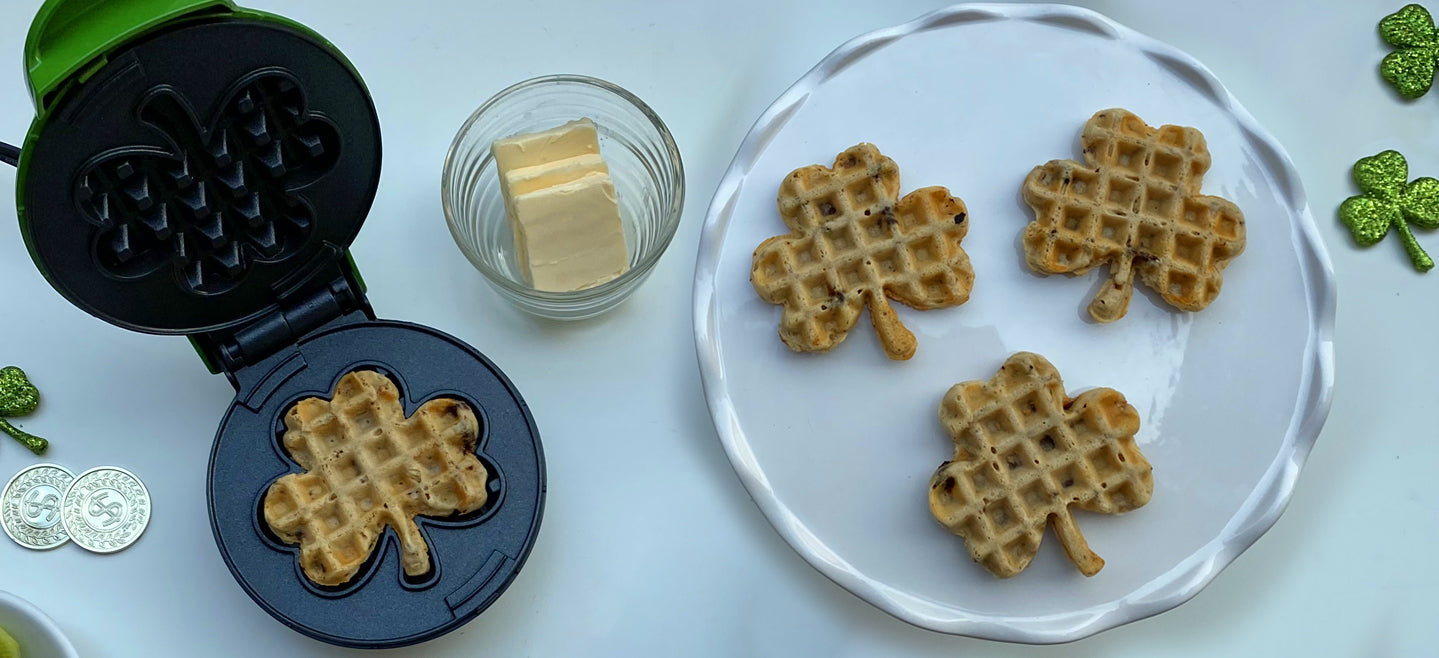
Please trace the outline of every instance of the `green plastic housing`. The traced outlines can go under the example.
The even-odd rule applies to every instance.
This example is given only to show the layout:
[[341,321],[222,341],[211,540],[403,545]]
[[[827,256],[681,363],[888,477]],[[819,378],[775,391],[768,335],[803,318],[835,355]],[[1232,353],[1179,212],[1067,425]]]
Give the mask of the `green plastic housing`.
[[39,117],[47,114],[65,83],[77,74],[80,81],[105,64],[107,55],[125,43],[171,21],[190,15],[215,12],[236,12],[236,6],[229,0],[49,0],[39,10],[27,35],[24,52],[28,86]]

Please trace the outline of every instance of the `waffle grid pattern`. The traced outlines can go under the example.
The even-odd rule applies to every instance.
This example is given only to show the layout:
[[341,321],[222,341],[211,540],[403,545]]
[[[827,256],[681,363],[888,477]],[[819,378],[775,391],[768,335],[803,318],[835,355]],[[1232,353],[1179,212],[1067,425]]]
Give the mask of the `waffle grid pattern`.
[[204,130],[184,98],[164,87],[148,95],[138,111],[140,119],[165,135],[174,152],[145,147],[128,148],[105,156],[84,170],[75,183],[75,198],[87,219],[99,228],[94,247],[95,259],[104,270],[120,278],[144,277],[173,266],[178,285],[195,294],[220,294],[233,288],[256,261],[272,262],[298,251],[312,230],[313,210],[288,190],[298,179],[315,177],[329,170],[338,154],[338,134],[326,123],[308,118],[302,89],[286,75],[271,72],[243,85],[232,95]]
[[940,187],[921,188],[898,200],[899,174],[896,164],[872,146],[863,143],[840,154],[832,170],[818,165],[794,171],[782,184],[779,196],[780,213],[793,233],[769,238],[755,252],[751,280],[759,295],[768,302],[784,305],[780,334],[788,346],[805,351],[827,350],[842,341],[866,304],[883,306],[890,316],[885,296],[921,310],[960,304],[968,299],[974,273],[960,243],[969,226],[964,204]]
[[429,549],[413,519],[415,515],[439,516],[480,510],[487,499],[487,471],[473,454],[479,422],[467,404],[446,398],[427,403],[406,419],[394,384],[382,374],[361,370],[343,377],[332,401],[312,397],[301,401],[286,415],[285,449],[308,472],[283,476],[272,485],[264,502],[265,522],[287,543],[301,543],[301,564],[307,576],[321,585],[337,585],[349,581],[368,559],[386,525],[396,530],[401,544],[401,561],[406,574],[417,577],[430,571]]
[[[1222,269],[1245,248],[1244,214],[1232,203],[1219,197],[1198,195],[1211,161],[1203,136],[1197,129],[1168,125],[1153,130],[1138,117],[1120,109],[1097,113],[1086,125],[1081,138],[1086,165],[1072,160],[1052,161],[1033,170],[1025,180],[1022,196],[1037,216],[1023,234],[1029,267],[1042,273],[1082,274],[1101,264],[1110,263],[1115,286],[1123,289],[1121,307],[1107,309],[1099,314],[1123,317],[1134,273],[1172,305],[1185,310],[1200,310],[1214,300],[1222,285]],[[1103,291],[1097,301],[1107,299]]]
[[1104,514],[1124,513],[1145,504],[1153,491],[1151,468],[1132,440],[1139,427],[1138,416],[1117,391],[1102,388],[1088,391],[1073,399],[1067,398],[1058,372],[1040,356],[1021,353],[1013,356],[989,382],[974,381],[956,385],[944,396],[939,413],[942,424],[955,442],[955,456],[939,468],[931,481],[931,509],[941,523],[966,540],[972,558],[1000,577],[1010,577],[1025,569],[1036,553],[1048,523],[1070,514],[1069,505]]

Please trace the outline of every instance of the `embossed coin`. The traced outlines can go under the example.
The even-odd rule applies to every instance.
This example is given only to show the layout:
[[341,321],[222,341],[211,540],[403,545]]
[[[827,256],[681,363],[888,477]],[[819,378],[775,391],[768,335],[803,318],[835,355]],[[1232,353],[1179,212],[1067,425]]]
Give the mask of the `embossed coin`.
[[0,523],[8,536],[23,547],[39,550],[56,548],[70,539],[62,522],[61,505],[62,497],[75,478],[69,470],[53,464],[38,464],[20,471],[8,482],[0,496]]
[[151,501],[147,490],[137,477],[123,469],[115,467],[96,467],[88,470],[77,476],[62,497],[61,516],[65,529],[76,544],[89,551],[100,553],[116,552],[133,544],[147,528],[151,512]]

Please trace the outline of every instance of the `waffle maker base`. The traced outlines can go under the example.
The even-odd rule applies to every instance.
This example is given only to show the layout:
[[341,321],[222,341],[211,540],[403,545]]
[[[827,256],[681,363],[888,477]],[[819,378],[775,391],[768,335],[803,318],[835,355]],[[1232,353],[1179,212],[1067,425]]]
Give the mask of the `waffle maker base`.
[[[488,359],[459,340],[427,327],[401,322],[366,320],[311,334],[291,352],[277,355],[254,369],[264,373],[243,387],[224,419],[211,457],[208,492],[214,536],[227,565],[246,592],[273,616],[298,631],[329,643],[366,648],[402,646],[439,636],[475,617],[499,596],[522,567],[538,530],[545,492],[543,460],[533,420],[516,389]],[[489,501],[477,512],[450,518],[415,517],[431,553],[432,572],[417,578],[406,576],[400,566],[397,535],[387,527],[369,560],[351,582],[335,588],[316,585],[300,571],[297,545],[283,543],[271,533],[263,519],[262,502],[269,485],[284,474],[302,472],[281,446],[285,413],[302,397],[330,398],[341,375],[363,369],[380,371],[398,384],[407,417],[428,400],[445,396],[470,403],[482,425],[475,453],[489,472]]]

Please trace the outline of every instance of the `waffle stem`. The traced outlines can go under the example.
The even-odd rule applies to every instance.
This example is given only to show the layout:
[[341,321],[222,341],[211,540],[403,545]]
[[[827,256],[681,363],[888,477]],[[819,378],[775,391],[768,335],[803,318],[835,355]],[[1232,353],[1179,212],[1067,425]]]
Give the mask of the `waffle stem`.
[[901,323],[882,289],[869,292],[867,301],[873,324],[883,348],[891,360],[907,360],[913,356],[917,348],[917,341],[913,333]]
[[1091,577],[1098,573],[1104,566],[1104,560],[1091,550],[1071,514],[1066,510],[1061,513],[1051,516],[1051,523],[1066,553],[1072,561],[1086,577]]
[[1103,283],[1088,307],[1089,314],[1099,322],[1111,322],[1119,319],[1125,315],[1132,295],[1134,277],[1133,254],[1127,253],[1111,263],[1109,280]]
[[1419,244],[1408,225],[1405,221],[1399,221],[1394,223],[1399,232],[1403,244],[1415,268],[1421,272],[1426,272],[1434,267],[1434,261]]

